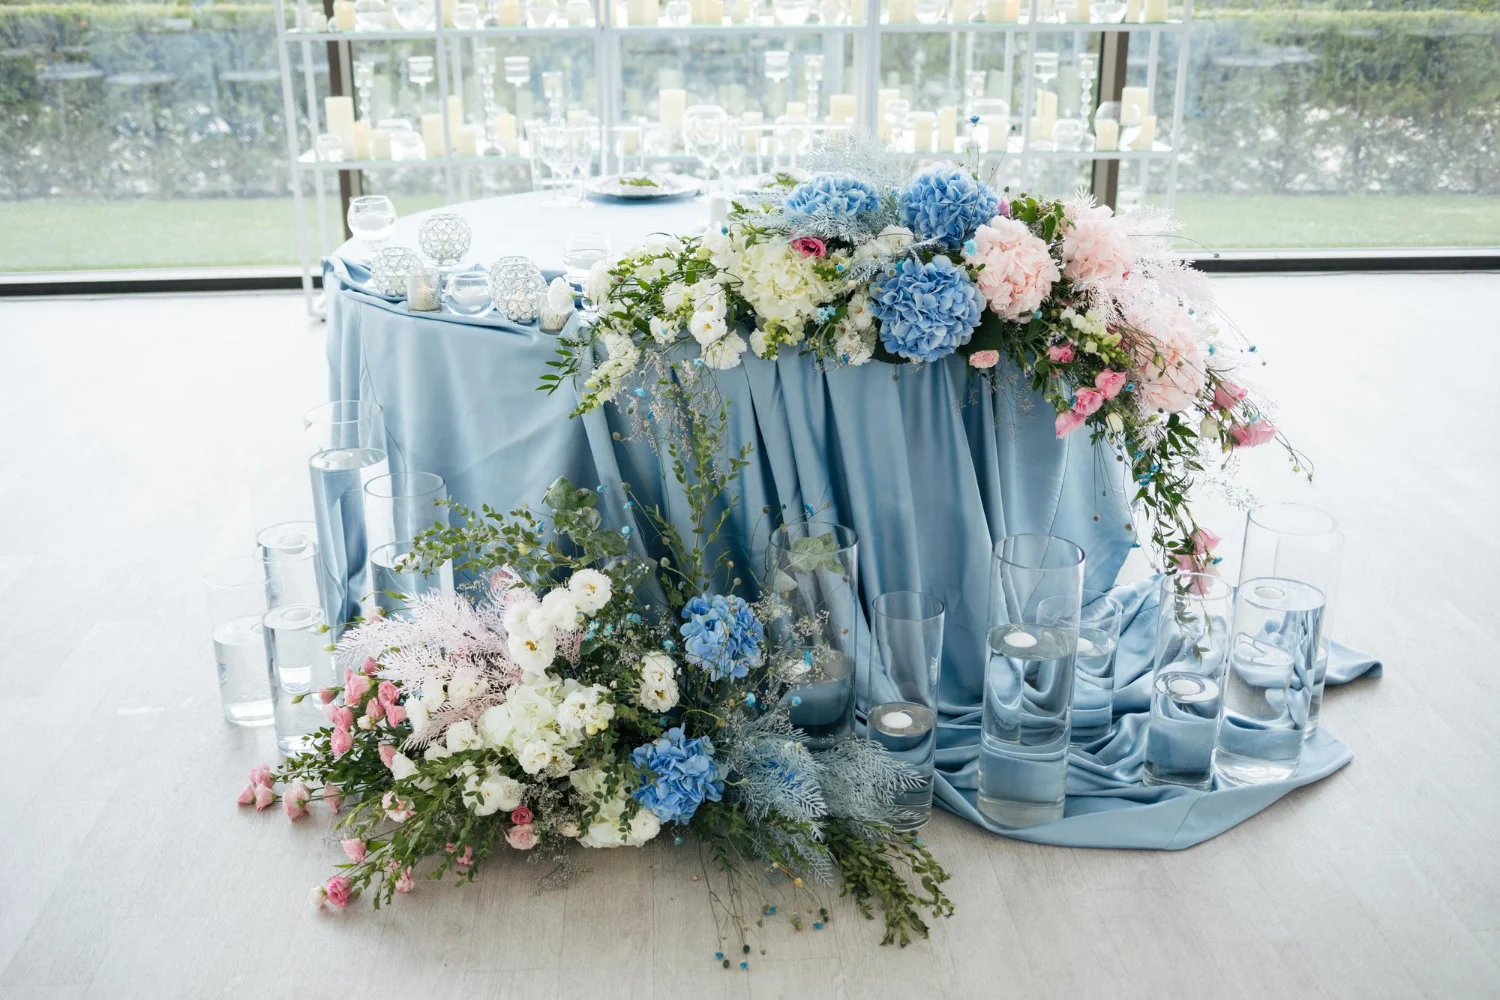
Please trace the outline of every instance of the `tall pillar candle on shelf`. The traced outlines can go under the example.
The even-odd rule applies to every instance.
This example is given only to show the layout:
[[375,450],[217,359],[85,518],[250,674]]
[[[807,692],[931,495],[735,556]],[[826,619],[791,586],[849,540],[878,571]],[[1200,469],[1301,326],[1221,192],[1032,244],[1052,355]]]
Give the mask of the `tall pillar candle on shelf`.
[[855,96],[851,94],[832,94],[829,99],[829,109],[828,120],[830,124],[843,124],[850,125],[854,124],[857,112],[857,105]]
[[1126,0],[1126,8],[1125,21],[1128,23],[1136,23],[1140,21],[1141,7],[1141,0]]
[[444,26],[450,28],[455,27],[454,14],[456,0],[441,0],[441,9],[443,22]]
[[517,141],[517,117],[507,111],[501,110],[491,117],[490,121],[491,133],[497,146],[504,155],[513,155],[518,148]]
[[352,31],[356,28],[355,5],[352,0],[335,0],[333,8],[334,27],[340,31]]
[[1149,103],[1150,93],[1147,87],[1126,87],[1122,88],[1120,100],[1120,122],[1124,125],[1133,125],[1139,122],[1150,111]]
[[1116,151],[1118,147],[1119,133],[1119,126],[1116,121],[1104,119],[1095,119],[1095,150],[1103,152]]
[[627,16],[629,25],[634,26],[656,26],[660,18],[660,9],[659,0],[628,0]]
[[455,156],[478,156],[479,126],[470,124],[461,124],[453,127],[453,137]]
[[1143,18],[1144,22],[1164,22],[1168,20],[1168,5],[1167,0],[1144,0]]
[[745,111],[741,117],[741,124],[748,127],[743,131],[743,141],[745,150],[753,155],[757,151],[760,138],[762,134],[759,128],[763,124],[764,118],[763,113],[759,111]]
[[1087,24],[1091,19],[1091,15],[1090,0],[1076,0],[1075,5],[1068,20]]
[[357,160],[366,160],[372,158],[371,127],[368,121],[360,120],[353,123],[353,142],[352,157]]
[[888,24],[900,24],[911,23],[915,20],[913,0],[888,0]]
[[877,98],[877,132],[881,139],[889,139],[890,128],[886,120],[886,107],[889,102],[900,97],[900,88],[883,88],[878,91]]
[[919,154],[932,152],[935,132],[936,114],[932,112],[912,112],[909,117],[914,145],[914,152]]
[[1141,121],[1139,131],[1131,138],[1130,147],[1131,151],[1149,151],[1153,148],[1156,119],[1156,115],[1144,115]]
[[434,158],[444,156],[442,117],[440,113],[433,112],[422,115],[421,124],[421,131],[427,157]]
[[1037,105],[1036,113],[1040,123],[1040,137],[1047,140],[1052,138],[1053,126],[1056,122],[1058,101],[1057,94],[1049,90],[1039,90],[1036,95]]
[[504,27],[518,27],[521,22],[519,0],[495,0],[492,10],[493,10],[497,25]]
[[672,132],[675,142],[675,136],[680,133],[687,100],[686,91],[681,88],[662,88],[659,92],[659,115],[662,125]]
[[325,106],[326,132],[338,138],[342,146],[345,157],[353,157],[355,146],[353,97],[329,96],[324,99]]
[[957,123],[957,108],[953,106],[941,106],[936,113],[937,146],[939,152],[950,153],[956,151]]
[[376,128],[371,130],[370,135],[371,158],[378,160],[391,160],[391,130],[383,128]]
[[752,6],[749,0],[726,0],[725,9],[731,23],[736,24],[743,24],[748,22],[752,15]]

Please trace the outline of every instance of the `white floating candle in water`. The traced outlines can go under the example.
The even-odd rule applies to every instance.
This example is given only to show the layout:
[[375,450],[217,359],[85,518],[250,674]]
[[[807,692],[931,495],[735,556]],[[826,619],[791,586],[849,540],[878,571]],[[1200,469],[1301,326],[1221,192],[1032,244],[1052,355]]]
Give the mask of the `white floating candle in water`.
[[912,726],[914,721],[913,716],[904,711],[889,711],[881,716],[881,723],[884,728],[892,730],[903,730]]
[[1018,648],[1029,648],[1036,645],[1038,641],[1036,637],[1028,633],[1021,631],[1016,631],[1007,635],[1004,640],[1006,644]]
[[1098,648],[1092,641],[1085,637],[1080,637],[1077,642],[1077,654],[1084,656],[1094,655],[1098,652]]

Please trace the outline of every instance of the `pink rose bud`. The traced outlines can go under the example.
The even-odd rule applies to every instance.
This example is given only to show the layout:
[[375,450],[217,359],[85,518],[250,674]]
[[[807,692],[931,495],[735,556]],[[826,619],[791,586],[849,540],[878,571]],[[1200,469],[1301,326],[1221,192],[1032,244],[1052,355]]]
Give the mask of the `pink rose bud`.
[[275,800],[275,795],[270,786],[265,784],[259,784],[254,786],[255,790],[254,803],[257,811],[263,810],[273,804]]
[[273,777],[271,768],[267,764],[261,763],[253,767],[250,772],[250,781],[252,785],[273,785]]
[[999,352],[994,350],[981,350],[970,355],[969,360],[972,367],[983,370],[995,367],[999,360]]
[[347,686],[344,693],[346,706],[358,704],[362,702],[370,690],[370,683],[367,677],[360,675],[354,675]]
[[506,833],[507,843],[513,848],[519,850],[529,850],[536,845],[536,837],[534,828],[530,823],[511,827]]
[[1243,424],[1236,424],[1231,426],[1229,432],[1234,439],[1234,447],[1255,447],[1273,440],[1277,432],[1275,427],[1264,419],[1258,419],[1247,425]]
[[308,804],[311,798],[310,789],[304,784],[299,782],[291,787],[286,793],[283,799],[283,807],[289,819],[295,821],[308,814]]
[[1098,373],[1095,379],[1095,386],[1103,394],[1106,399],[1112,399],[1117,396],[1127,383],[1127,374],[1112,370],[1106,370]]
[[392,744],[380,744],[378,751],[382,763],[389,769],[397,752],[396,746]]
[[344,676],[344,687],[347,688],[355,675],[353,668],[346,668]]
[[328,881],[325,889],[328,903],[334,907],[341,909],[347,906],[351,899],[350,885],[347,880],[336,875]]
[[377,691],[378,700],[384,705],[394,704],[397,700],[399,696],[399,690],[396,685],[389,681],[381,681],[378,686]]
[[1086,417],[1095,413],[1104,405],[1105,395],[1097,389],[1080,388],[1075,391],[1073,411],[1081,416]]
[[321,702],[325,704],[332,702],[336,695],[336,690],[330,687],[326,687],[319,690],[318,696]]
[[251,784],[245,787],[237,798],[237,804],[243,806],[252,804],[255,801],[257,785]]
[[335,757],[341,756],[352,748],[352,736],[350,730],[342,726],[338,726],[334,729],[330,738],[330,748]]
[[1248,390],[1238,384],[1226,381],[1218,384],[1214,390],[1214,405],[1223,410],[1231,410],[1248,395]]
[[413,880],[412,869],[409,867],[403,870],[400,876],[396,881],[394,887],[397,892],[404,893],[409,893],[413,887]]
[[363,673],[368,676],[373,676],[379,672],[379,662],[373,657],[367,657],[362,666]]
[[367,852],[367,844],[361,839],[355,838],[341,840],[341,846],[351,861],[357,864],[365,860]]
[[396,726],[406,721],[407,717],[407,712],[401,705],[395,704],[390,704],[385,708],[386,720],[390,726]]
[[533,820],[533,816],[532,812],[527,806],[520,805],[510,813],[510,819],[512,823],[518,826],[531,824]]
[[1055,421],[1056,438],[1060,439],[1082,427],[1086,420],[1086,417],[1077,413],[1073,410],[1067,410],[1058,414]]
[[336,814],[341,811],[343,800],[341,789],[337,784],[326,783],[323,787],[323,800],[330,808],[332,812]]
[[1073,348],[1071,344],[1064,343],[1054,345],[1048,348],[1048,354],[1049,360],[1055,363],[1065,364],[1073,361],[1075,356]]

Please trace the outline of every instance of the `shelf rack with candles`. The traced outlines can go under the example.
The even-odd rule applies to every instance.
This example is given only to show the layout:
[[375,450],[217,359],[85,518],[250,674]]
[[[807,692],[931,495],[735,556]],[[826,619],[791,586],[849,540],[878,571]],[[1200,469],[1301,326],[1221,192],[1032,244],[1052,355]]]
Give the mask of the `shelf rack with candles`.
[[[977,155],[985,172],[1027,187],[1091,164],[1129,176],[1126,200],[1144,200],[1153,164],[1163,164],[1168,205],[1175,194],[1193,0],[1169,19],[1164,0],[774,0],[664,0],[537,0],[557,22],[527,26],[524,0],[489,0],[491,15],[480,22],[473,4],[433,0],[427,27],[370,26],[366,6],[382,7],[380,0],[332,0],[332,16],[305,0],[275,0],[288,149],[306,297],[314,308],[306,182],[311,181],[321,256],[334,248],[327,215],[327,180],[338,176],[346,194],[366,172],[413,168],[441,171],[447,201],[467,200],[476,172],[498,168],[544,176],[527,142],[524,115],[490,102],[497,75],[492,40],[513,46],[539,40],[580,53],[595,82],[567,110],[568,120],[599,128],[599,170],[620,169],[627,160],[688,166],[697,161],[681,145],[681,116],[693,97],[708,95],[729,107],[759,144],[745,167],[764,159],[765,143],[833,126],[880,133],[890,149],[919,158]],[[430,41],[438,110],[423,114],[422,150],[395,160],[368,107],[355,119],[353,64],[357,45]],[[1162,38],[1174,38],[1176,62],[1170,129],[1161,137],[1155,124]],[[1074,55],[1080,91],[1073,95],[1049,89],[1061,48]],[[313,46],[329,49],[333,94],[319,103]],[[641,125],[678,128],[675,146],[647,149]],[[1130,66],[1144,86],[1125,87],[1126,39],[1144,35],[1147,45]],[[1089,130],[1091,112],[1105,102],[1120,102],[1125,115]],[[481,94],[484,117],[478,124],[465,119],[462,94]],[[750,95],[766,56],[763,100]],[[928,51],[944,66],[923,76]],[[487,94],[475,85],[488,58]],[[296,110],[305,103],[307,143]],[[1058,115],[1059,100],[1079,114]],[[1002,116],[1004,139],[992,138]],[[404,0],[409,24],[414,0]]]

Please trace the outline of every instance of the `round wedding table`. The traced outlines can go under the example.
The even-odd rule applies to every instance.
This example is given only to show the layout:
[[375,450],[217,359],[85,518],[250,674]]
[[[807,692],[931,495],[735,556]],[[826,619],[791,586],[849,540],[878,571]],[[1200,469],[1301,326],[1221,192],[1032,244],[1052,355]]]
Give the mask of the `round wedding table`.
[[[1136,539],[1119,461],[1083,433],[1056,440],[1051,409],[1016,380],[991,393],[956,357],[939,364],[897,367],[879,363],[826,370],[794,354],[770,362],[745,354],[745,365],[715,376],[729,407],[728,448],[749,442],[755,449],[734,490],[739,498],[725,530],[725,546],[738,565],[761,570],[771,517],[828,519],[851,527],[859,534],[859,587],[864,605],[883,591],[922,590],[946,602],[937,798],[947,808],[988,827],[974,805],[992,548],[1007,533],[1041,532],[1068,538],[1087,552],[1085,587],[1108,590]],[[330,399],[374,399],[384,410],[392,469],[440,473],[454,501],[506,511],[540,503],[547,486],[560,475],[599,491],[606,523],[629,528],[633,552],[652,555],[647,528],[625,504],[622,483],[686,528],[686,503],[655,452],[613,404],[582,418],[569,418],[579,396],[571,384],[550,395],[536,390],[556,349],[556,336],[491,315],[478,320],[419,312],[365,289],[368,248],[350,242],[323,263],[329,327]],[[1182,848],[1222,832],[1299,785],[1323,777],[1351,759],[1348,750],[1322,730],[1309,742],[1301,771],[1290,781],[1204,793],[1138,784],[1153,646],[1157,581],[1149,578],[1115,593],[1128,611],[1116,669],[1116,724],[1108,738],[1071,753],[1067,815],[1060,821],[1006,834],[1044,842],[1089,846]],[[501,254],[528,255],[545,271],[560,270],[564,239],[573,232],[606,232],[619,253],[655,232],[701,232],[707,210],[704,201],[605,203],[553,209],[545,192],[450,205],[475,231],[466,265],[488,265]],[[1339,650],[1328,671],[1333,684],[1372,669],[1373,661]],[[399,220],[392,244],[414,247],[423,213]]]

